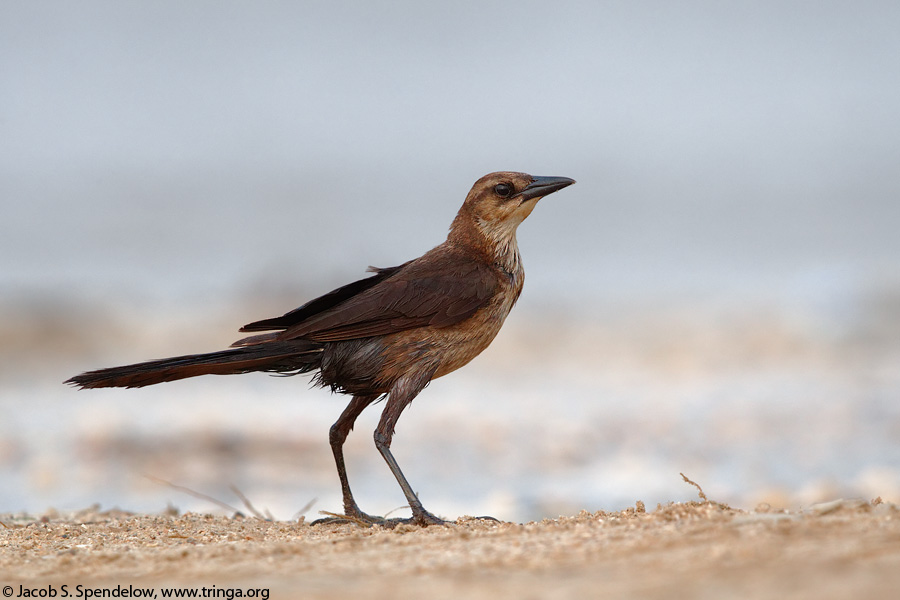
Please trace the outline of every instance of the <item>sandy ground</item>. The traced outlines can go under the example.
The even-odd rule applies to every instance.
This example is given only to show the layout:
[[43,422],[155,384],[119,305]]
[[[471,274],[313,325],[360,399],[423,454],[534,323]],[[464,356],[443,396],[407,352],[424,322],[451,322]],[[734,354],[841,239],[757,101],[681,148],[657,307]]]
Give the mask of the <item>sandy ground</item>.
[[158,599],[164,587],[214,588],[221,598],[237,591],[263,598],[261,588],[271,597],[362,598],[635,598],[813,598],[889,597],[900,588],[900,507],[877,500],[837,500],[793,512],[775,511],[763,506],[749,512],[710,502],[671,504],[647,511],[639,501],[633,509],[615,513],[599,512],[524,524],[491,522],[464,517],[451,526],[420,528],[403,524],[393,529],[346,524],[311,525],[306,522],[273,522],[251,517],[232,518],[199,514],[151,515],[88,511],[68,516],[49,515],[36,519],[5,514],[0,532],[0,585],[15,598],[23,588],[63,597],[86,597],[85,590],[154,586]]

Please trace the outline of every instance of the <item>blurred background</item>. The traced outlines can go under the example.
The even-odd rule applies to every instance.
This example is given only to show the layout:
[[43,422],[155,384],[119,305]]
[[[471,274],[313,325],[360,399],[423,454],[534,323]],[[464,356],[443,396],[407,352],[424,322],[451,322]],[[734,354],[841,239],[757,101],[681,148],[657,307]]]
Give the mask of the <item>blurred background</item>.
[[[711,498],[749,509],[761,502],[793,508],[846,495],[900,501],[900,6],[895,2],[411,2],[48,2],[0,2],[0,322],[0,512],[78,509],[93,503],[140,511],[221,509],[157,481],[167,480],[238,506],[231,484],[279,518],[290,518],[314,498],[312,511],[342,509],[326,432],[347,401],[298,378],[210,377],[136,390],[74,391],[60,382],[82,370],[221,348],[238,338],[239,325],[281,313],[363,274],[366,265],[397,265],[440,243],[471,184],[487,171],[506,170],[573,177],[579,184],[544,200],[518,233],[527,273],[525,292],[494,345],[467,368],[434,382],[402,416],[392,448],[427,508],[446,517],[487,514],[513,520],[697,498],[678,472],[697,480]],[[362,509],[379,515],[404,505],[403,496],[371,442],[379,408],[364,412],[347,444],[350,479]]]

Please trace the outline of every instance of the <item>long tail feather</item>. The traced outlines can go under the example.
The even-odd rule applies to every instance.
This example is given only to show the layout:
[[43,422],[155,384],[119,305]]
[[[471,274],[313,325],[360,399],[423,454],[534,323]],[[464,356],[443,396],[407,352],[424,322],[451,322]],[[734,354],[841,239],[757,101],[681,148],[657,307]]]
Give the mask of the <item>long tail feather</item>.
[[295,372],[306,372],[319,368],[322,346],[314,342],[292,341],[288,342],[260,344],[210,353],[181,356],[86,372],[68,379],[65,383],[84,388],[117,387],[133,388],[202,375],[213,374],[236,374],[257,371],[282,373]]

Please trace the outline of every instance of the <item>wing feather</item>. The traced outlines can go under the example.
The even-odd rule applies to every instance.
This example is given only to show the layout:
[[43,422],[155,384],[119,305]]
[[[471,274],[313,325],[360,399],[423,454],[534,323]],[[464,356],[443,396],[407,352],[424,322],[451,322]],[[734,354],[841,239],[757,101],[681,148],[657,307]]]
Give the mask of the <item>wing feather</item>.
[[335,306],[288,328],[278,336],[281,340],[304,338],[320,341],[335,341],[383,335],[423,326],[446,327],[467,319],[489,302],[500,285],[493,266],[470,260],[461,261],[449,269],[447,262],[441,260],[437,266],[430,261],[415,261],[390,277]]
[[254,322],[241,327],[240,332],[282,330],[301,322],[315,315],[333,308],[348,299],[376,285],[403,268],[408,262],[398,266],[385,268],[369,267],[369,271],[375,271],[375,275],[345,285],[310,301],[282,316]]
[[254,322],[242,327],[241,331],[281,330],[248,338],[235,343],[242,345],[274,340],[306,339],[324,342],[338,341],[385,335],[414,328],[429,326],[443,328],[467,319],[490,301],[500,286],[498,270],[490,264],[461,255],[446,246],[439,246],[419,259],[394,267],[376,270],[376,275],[343,286],[279,317]]

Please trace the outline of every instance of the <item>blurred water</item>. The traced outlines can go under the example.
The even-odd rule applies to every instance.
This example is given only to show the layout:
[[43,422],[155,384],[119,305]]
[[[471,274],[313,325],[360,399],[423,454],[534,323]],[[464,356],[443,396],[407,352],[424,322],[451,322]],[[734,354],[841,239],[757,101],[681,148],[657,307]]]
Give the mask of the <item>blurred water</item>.
[[[464,370],[432,383],[402,417],[393,449],[428,507],[447,516],[477,513],[524,521],[583,509],[622,508],[640,499],[650,504],[692,498],[695,491],[681,482],[679,471],[700,482],[711,497],[749,508],[762,501],[793,507],[840,495],[896,498],[900,490],[900,371],[900,302],[895,298],[890,310],[842,323],[810,311],[799,320],[770,309],[738,314],[722,308],[640,309],[613,307],[580,320],[546,311],[518,310],[493,346]],[[58,382],[80,369],[153,356],[218,347],[208,338],[180,339],[177,321],[165,325],[162,318],[130,338],[137,347],[125,348],[106,338],[72,356],[53,355],[47,366],[21,363],[19,372],[5,375],[1,462],[5,482],[1,503],[10,510],[77,507],[97,502],[140,510],[160,510],[169,503],[184,509],[217,510],[211,502],[195,499],[153,480],[164,479],[239,505],[228,485],[236,485],[258,505],[285,519],[315,497],[317,509],[338,510],[340,499],[326,433],[347,399],[309,388],[303,378],[276,378],[259,375],[203,378],[137,390],[73,391]],[[347,444],[353,486],[366,510],[385,512],[403,505],[403,498],[370,439],[381,408],[367,410]],[[200,318],[199,330],[212,329],[218,318]]]
[[[2,510],[78,507],[94,502],[157,511],[169,500],[182,507],[212,507],[145,479],[145,473],[227,498],[230,482],[283,518],[316,496],[322,509],[340,507],[326,433],[344,402],[302,382],[256,376],[183,382],[149,390],[75,393],[58,383],[81,369],[226,346],[242,323],[281,313],[362,273],[366,265],[396,265],[439,243],[471,183],[489,170],[508,169],[574,177],[579,184],[543,201],[518,235],[528,273],[525,293],[496,344],[468,368],[432,385],[401,420],[395,450],[427,506],[443,514],[488,513],[516,519],[693,497],[677,473],[684,470],[721,501],[800,503],[837,494],[899,496],[900,373],[900,142],[900,38],[896,3],[618,3],[459,3],[442,7],[412,3],[135,4],[95,1],[78,3],[4,2],[0,10],[0,321],[0,473]],[[350,439],[350,470],[364,508],[381,513],[403,503],[371,441],[377,409]]]

